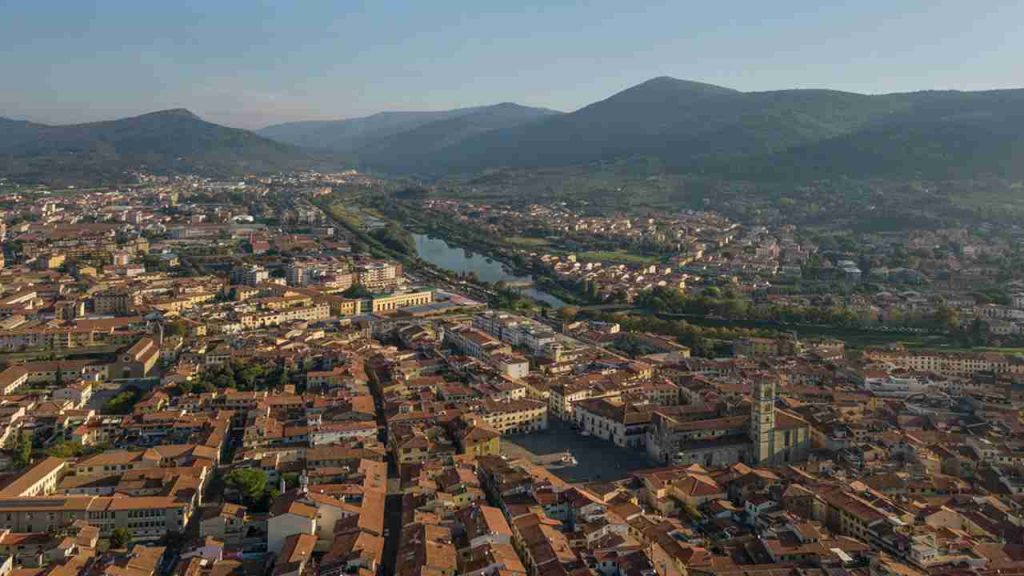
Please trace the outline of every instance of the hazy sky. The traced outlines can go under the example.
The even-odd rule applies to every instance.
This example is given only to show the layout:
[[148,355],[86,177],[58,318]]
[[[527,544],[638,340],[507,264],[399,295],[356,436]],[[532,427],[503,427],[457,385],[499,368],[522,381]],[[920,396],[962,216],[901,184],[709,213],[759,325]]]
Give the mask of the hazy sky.
[[544,1],[436,0],[280,0],[272,3],[253,0],[165,0],[93,1],[0,0],[0,116],[59,123],[105,119],[183,106],[210,120],[234,126],[255,127],[286,120],[343,118],[392,109],[439,109],[509,101],[570,111],[655,76],[667,75],[753,91],[797,87],[821,87],[864,92],[885,92],[935,88],[978,89],[1024,86],[1024,2],[987,0],[760,0],[740,1],[636,0]]

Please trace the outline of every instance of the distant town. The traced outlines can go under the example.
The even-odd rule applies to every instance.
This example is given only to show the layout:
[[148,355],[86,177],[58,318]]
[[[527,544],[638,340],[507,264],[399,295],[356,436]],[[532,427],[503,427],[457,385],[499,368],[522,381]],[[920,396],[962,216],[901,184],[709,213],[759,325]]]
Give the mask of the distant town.
[[231,180],[135,173],[132,185],[55,188],[0,183],[0,576],[392,576],[1001,576],[1024,569],[1024,342],[1024,273],[1017,267],[1021,230],[956,227],[831,235],[774,219],[746,219],[711,208],[653,211],[602,210],[562,199],[497,202],[457,191],[415,187],[350,170],[333,174],[309,171]]

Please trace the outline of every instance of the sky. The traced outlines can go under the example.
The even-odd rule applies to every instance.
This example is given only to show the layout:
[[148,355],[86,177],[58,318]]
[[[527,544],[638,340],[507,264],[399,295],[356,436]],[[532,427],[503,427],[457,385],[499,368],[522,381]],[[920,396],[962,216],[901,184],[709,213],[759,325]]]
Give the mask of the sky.
[[386,110],[433,110],[507,102],[571,111],[651,78],[665,75],[752,91],[791,88],[828,88],[869,93],[938,89],[976,90],[1024,86],[1024,2],[988,0],[753,0],[749,1],[633,0],[543,1],[441,0],[277,0],[168,0],[0,0],[0,116],[50,123],[72,123],[116,118],[170,108],[187,108],[209,121],[250,129],[286,121],[356,117]]

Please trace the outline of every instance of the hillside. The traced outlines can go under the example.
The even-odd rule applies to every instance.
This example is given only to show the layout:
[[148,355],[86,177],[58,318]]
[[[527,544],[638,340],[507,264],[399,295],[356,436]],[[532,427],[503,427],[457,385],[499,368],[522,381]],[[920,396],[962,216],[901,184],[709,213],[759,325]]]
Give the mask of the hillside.
[[720,163],[710,171],[724,176],[751,179],[815,180],[840,176],[896,179],[970,179],[986,175],[1014,179],[1024,177],[1024,90],[1000,90],[983,92],[927,92],[883,97],[903,104],[898,112],[879,122],[821,141],[794,147],[733,166]]
[[[401,116],[382,115],[339,123],[346,128],[348,152],[362,165],[388,172],[441,176],[496,168],[541,169],[643,159],[637,165],[656,166],[674,172],[753,180],[799,180],[843,177],[913,179],[969,178],[979,176],[1018,176],[1024,173],[1024,91],[960,92],[927,92],[881,95],[867,95],[827,90],[791,90],[748,92],[660,76],[570,113],[528,113],[521,107],[501,122],[494,107],[437,113],[407,113]],[[282,140],[302,145],[297,136]],[[279,127],[262,132],[272,138]]]
[[281,142],[312,149],[349,153],[370,142],[407,131],[435,121],[443,120],[472,112],[473,108],[445,111],[404,111],[384,112],[360,118],[324,121],[303,121],[278,124],[269,126],[256,131],[261,136]]
[[599,165],[636,166],[635,174],[648,171],[689,174],[712,179],[778,183],[843,178],[862,179],[927,180],[1024,177],[1024,90],[973,92],[937,91],[882,95],[868,95],[826,90],[791,90],[748,92],[660,76],[567,114],[509,103],[437,112],[388,112],[351,120],[300,122],[270,126],[256,133],[211,124],[180,108],[112,121],[58,127],[0,118],[0,177],[47,182],[122,178],[127,170],[144,169],[160,173],[193,172],[222,176],[312,167],[330,169],[342,166],[339,157],[350,165],[393,174],[427,176],[469,175],[500,168],[523,170],[593,167]]
[[709,85],[667,78],[656,78],[571,113],[527,126],[488,133],[449,150],[436,163],[467,170],[498,166],[517,167],[545,167],[606,161],[632,157],[653,157],[670,166],[694,169],[709,161],[771,154],[853,132],[904,108],[905,102],[856,94],[823,90],[792,90],[773,92],[747,93]]
[[436,154],[442,154],[449,149],[454,149],[480,135],[494,131],[524,125],[559,114],[549,110],[525,107],[510,103],[505,103],[477,110],[469,113],[434,121],[400,133],[378,139],[369,143],[355,154],[356,159],[368,165],[407,171],[431,171]]
[[428,112],[385,112],[362,118],[334,121],[316,121],[289,123],[270,126],[258,131],[260,135],[281,142],[313,149],[342,153],[356,161],[375,167],[407,168],[416,167],[433,161],[432,154],[458,145],[481,134],[522,125],[544,118],[561,114],[551,110],[523,106],[512,103],[502,103],[497,105]]
[[27,181],[71,182],[101,178],[118,180],[126,170],[145,169],[160,173],[190,172],[227,176],[299,168],[332,161],[291,146],[260,137],[248,131],[224,127],[204,121],[187,110],[174,109],[111,121],[59,126],[0,119],[0,176]]
[[757,180],[798,180],[842,177],[865,178],[933,178],[990,176],[1021,176],[1024,168],[1024,90],[981,92],[929,92],[872,96],[824,90],[792,90],[744,93],[667,79],[655,79],[572,113],[515,129],[490,132],[446,150],[433,161],[449,170],[473,171],[496,166],[533,168],[583,164],[640,157],[653,158],[669,170]]

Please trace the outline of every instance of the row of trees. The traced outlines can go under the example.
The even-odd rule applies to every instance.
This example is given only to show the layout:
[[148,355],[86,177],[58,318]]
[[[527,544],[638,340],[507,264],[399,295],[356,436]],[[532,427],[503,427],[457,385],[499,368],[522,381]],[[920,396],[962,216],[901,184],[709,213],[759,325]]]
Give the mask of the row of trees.
[[408,256],[416,257],[417,253],[415,242],[412,235],[400,226],[394,223],[389,223],[381,228],[375,230],[370,234],[384,246],[390,249]]
[[[821,305],[801,306],[770,303],[758,304],[742,298],[728,291],[711,288],[698,295],[688,295],[678,290],[663,287],[659,287],[640,295],[636,301],[636,305],[658,313],[669,313],[719,317],[729,319],[739,319],[849,327],[865,326],[867,322],[854,311],[840,304],[826,302]],[[938,303],[931,312],[911,317],[900,317],[897,311],[889,312],[887,323],[951,332],[959,330],[959,316],[956,309]]]
[[495,296],[491,297],[488,302],[491,307],[501,309],[517,311],[528,311],[538,306],[532,299],[525,297],[517,290],[508,286],[503,282],[499,282],[494,285]]
[[33,450],[32,443],[32,438],[30,434],[26,432],[22,432],[17,436],[13,457],[15,465],[19,467],[23,467],[31,463]]
[[[57,442],[45,450],[47,456],[62,458],[74,458],[96,453],[105,450],[107,446],[84,446],[78,442],[67,440]],[[21,432],[16,439],[13,454],[14,464],[21,468],[31,463],[34,451],[33,438],[29,432]]]
[[673,337],[681,344],[690,348],[693,355],[704,357],[714,357],[730,355],[733,341],[740,338],[755,336],[770,336],[773,331],[730,327],[710,327],[694,325],[684,320],[676,320],[662,319],[652,315],[615,313],[598,313],[587,311],[579,314],[592,319],[619,323],[625,333],[621,343],[623,351],[640,354],[644,353],[644,349],[632,342],[628,332],[650,333]]
[[69,440],[54,443],[45,451],[48,456],[60,458],[76,458],[101,452],[108,448],[104,445],[97,445],[83,446],[80,442]]

